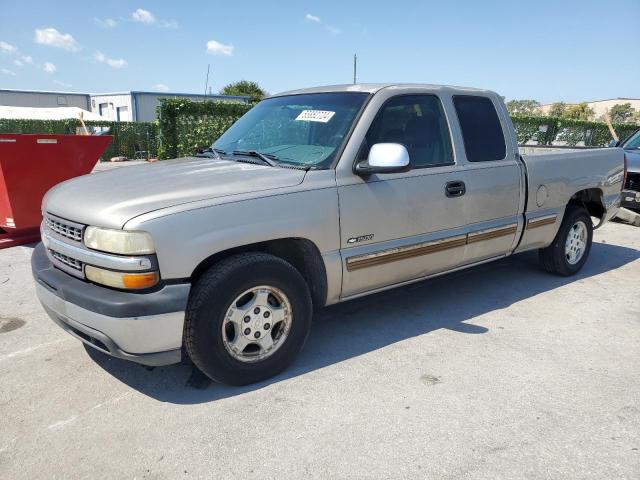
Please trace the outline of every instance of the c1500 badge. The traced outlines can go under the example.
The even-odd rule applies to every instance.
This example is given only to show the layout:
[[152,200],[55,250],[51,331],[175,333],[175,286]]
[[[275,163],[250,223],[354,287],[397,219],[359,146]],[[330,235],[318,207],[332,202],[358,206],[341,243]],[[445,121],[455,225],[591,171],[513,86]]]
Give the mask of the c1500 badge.
[[360,242],[372,240],[374,236],[374,234],[366,234],[368,235],[363,235],[356,237],[349,238],[347,241],[348,244],[358,243]]

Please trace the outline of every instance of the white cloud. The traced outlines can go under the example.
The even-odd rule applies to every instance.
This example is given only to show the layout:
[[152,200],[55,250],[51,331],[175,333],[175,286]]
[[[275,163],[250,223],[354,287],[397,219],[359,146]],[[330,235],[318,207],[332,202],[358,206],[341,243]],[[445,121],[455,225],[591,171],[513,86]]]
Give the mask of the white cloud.
[[155,23],[156,19],[154,15],[150,11],[140,8],[139,8],[132,13],[132,17],[134,21],[143,23],[149,25]]
[[72,85],[68,83],[63,82],[58,80],[53,80],[54,83],[62,87],[67,88],[72,87]]
[[167,92],[170,90],[168,86],[164,84],[160,83],[153,85],[153,87],[154,89],[159,91],[162,92]]
[[115,69],[119,69],[124,68],[128,66],[128,62],[123,59],[115,59],[106,57],[103,53],[98,51],[94,55],[94,59],[100,63],[104,63],[111,67]]
[[15,59],[13,63],[17,66],[22,67],[26,64],[31,65],[35,64],[34,63],[33,59],[31,56],[27,55],[21,55],[19,59]]
[[12,54],[16,53],[18,49],[14,46],[6,42],[2,41],[0,41],[0,52],[5,53]]
[[42,69],[47,73],[54,73],[57,71],[57,67],[52,63],[50,62],[46,62],[42,65]]
[[107,28],[105,29],[114,28],[118,25],[118,22],[115,20],[111,18],[99,19],[101,18],[94,18],[94,21],[102,28]]
[[342,31],[338,28],[324,23],[319,16],[314,15],[307,13],[304,18],[308,22],[312,22],[323,26],[329,34],[334,35],[339,35]]
[[65,49],[65,50],[74,52],[80,50],[80,48],[78,44],[71,34],[64,34],[60,32],[55,28],[49,27],[50,28],[38,29],[35,30],[35,42],[39,44]]
[[4,74],[5,75],[12,76],[16,76],[16,73],[10,70],[3,68],[1,70],[0,68],[0,73]]
[[227,45],[214,40],[207,41],[207,53],[212,55],[216,55],[233,56],[234,48],[231,44]]
[[169,20],[162,20],[161,19],[160,24],[163,28],[172,29],[176,29],[180,26],[179,25],[177,21],[173,19]]

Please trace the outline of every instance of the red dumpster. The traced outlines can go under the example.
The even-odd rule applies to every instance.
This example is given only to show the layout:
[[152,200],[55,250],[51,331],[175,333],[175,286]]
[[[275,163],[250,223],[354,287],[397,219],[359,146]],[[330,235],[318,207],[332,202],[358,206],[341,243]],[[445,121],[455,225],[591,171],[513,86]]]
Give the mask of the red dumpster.
[[41,220],[41,202],[44,195],[51,187],[67,179],[90,173],[112,139],[112,136],[91,136],[69,135],[0,134],[0,248],[37,241],[39,237],[39,227]]

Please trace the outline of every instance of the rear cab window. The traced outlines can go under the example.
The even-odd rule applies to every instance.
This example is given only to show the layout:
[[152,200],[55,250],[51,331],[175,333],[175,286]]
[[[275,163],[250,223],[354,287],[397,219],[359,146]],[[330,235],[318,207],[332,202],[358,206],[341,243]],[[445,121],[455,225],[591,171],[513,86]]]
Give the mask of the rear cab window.
[[467,160],[471,162],[483,162],[504,160],[506,156],[506,144],[503,130],[495,106],[489,97],[466,95],[454,95],[453,101],[460,125],[464,143]]

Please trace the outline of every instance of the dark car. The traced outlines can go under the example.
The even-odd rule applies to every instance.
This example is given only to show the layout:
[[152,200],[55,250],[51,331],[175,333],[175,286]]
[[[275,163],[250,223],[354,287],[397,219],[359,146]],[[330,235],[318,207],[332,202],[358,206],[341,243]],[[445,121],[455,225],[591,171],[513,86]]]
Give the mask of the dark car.
[[637,211],[640,211],[640,129],[637,129],[630,137],[616,145],[624,149],[627,167],[627,179],[623,189],[622,202],[623,207]]

